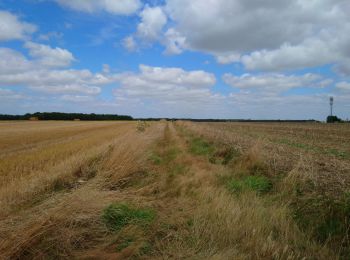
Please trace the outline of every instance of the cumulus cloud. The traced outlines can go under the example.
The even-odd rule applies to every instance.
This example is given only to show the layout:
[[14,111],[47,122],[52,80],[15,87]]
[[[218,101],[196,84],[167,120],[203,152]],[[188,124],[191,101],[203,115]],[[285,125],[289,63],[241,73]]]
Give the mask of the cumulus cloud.
[[216,79],[213,74],[202,71],[186,71],[180,68],[165,68],[140,65],[140,73],[127,73],[119,76],[119,82],[121,87],[115,90],[115,95],[119,98],[125,98],[148,99],[162,103],[183,102],[192,103],[209,101],[208,100],[216,96],[210,89],[215,85]]
[[[36,91],[54,94],[63,94],[82,93],[88,95],[98,95],[101,91],[101,86],[114,82],[115,80],[113,75],[98,73],[93,73],[88,70],[58,69],[53,68],[51,62],[45,62],[40,58],[43,54],[40,49],[37,53],[32,53],[32,55],[39,59],[30,60],[20,53],[11,49],[5,48],[0,48],[0,86],[24,86]],[[55,64],[55,66],[64,64],[60,62]],[[49,53],[53,50],[50,48]]]
[[[350,64],[349,30],[350,26],[350,2],[344,1],[318,0],[320,1],[282,0],[254,1],[248,0],[223,0],[209,1],[193,0],[189,6],[187,0],[167,0],[165,10],[173,22],[172,28],[178,32],[184,40],[186,49],[203,51],[215,55],[219,63],[237,62],[237,56],[231,53],[243,55],[242,62],[248,70],[261,70],[272,71],[319,66],[326,64]],[[336,70],[348,74],[347,66],[343,65]]]
[[165,36],[163,41],[166,47],[165,53],[168,54],[179,54],[183,52],[183,51],[186,47],[186,39],[177,31],[173,28],[171,28],[167,30],[164,36]]
[[101,88],[99,87],[91,86],[80,84],[58,84],[46,85],[38,84],[30,87],[32,90],[42,92],[40,93],[55,94],[72,94],[79,93],[89,95],[96,95],[100,93],[101,92]]
[[146,6],[142,12],[140,13],[141,21],[138,26],[137,29],[137,36],[144,40],[151,42],[156,40],[160,38],[162,29],[166,25],[167,21],[167,17],[163,11],[162,8],[158,7],[152,7]]
[[63,6],[74,10],[83,12],[92,13],[104,11],[112,14],[121,15],[129,15],[135,13],[140,8],[142,4],[141,4],[140,0],[87,0],[56,0],[57,3]]
[[134,74],[132,73],[121,76],[119,80],[123,86],[129,87],[154,88],[164,89],[173,88],[208,89],[216,83],[216,79],[214,75],[201,70],[197,71],[186,71],[180,68],[172,68],[152,67],[144,65],[140,65],[140,74]]
[[15,73],[24,72],[33,69],[33,64],[24,57],[21,53],[16,51],[9,48],[1,48],[0,46],[0,75],[4,75],[2,74],[9,75]]
[[300,8],[296,1],[278,0],[263,1],[227,0],[208,1],[204,2],[200,0],[191,1],[191,5],[187,5],[185,0],[167,0],[167,10],[173,20],[177,22],[176,28],[182,33],[193,48],[214,52],[223,51],[227,52],[232,51],[238,52],[255,50],[262,48],[276,48],[285,42],[293,38],[295,42],[303,39],[310,29],[309,26],[303,26],[300,23],[307,23],[302,21],[296,26],[295,25],[298,18],[301,18],[298,12]]
[[136,33],[127,37],[123,39],[122,43],[124,47],[129,51],[135,51],[138,47],[139,44],[144,45],[149,45],[157,41],[162,41],[163,38],[162,31],[164,27],[167,23],[167,17],[162,8],[157,6],[158,7],[151,7],[146,5],[144,9],[140,12],[139,17],[140,15],[141,20],[138,25]]
[[33,70],[25,72],[12,74],[0,74],[0,85],[12,85],[27,86],[31,89],[45,93],[59,94],[70,93],[81,93],[93,95],[100,93],[101,89],[99,86],[109,83],[109,80],[98,74],[94,74],[87,70],[48,70],[42,69],[40,70]]
[[37,30],[36,26],[32,24],[21,21],[20,20],[17,16],[6,11],[1,11],[0,9],[0,41],[18,40],[22,40],[27,38],[33,33]]
[[255,51],[242,57],[242,62],[248,70],[255,70],[274,71],[299,68],[320,66],[326,64],[339,62],[347,59],[341,52],[339,49],[339,42],[329,35],[329,39],[316,39],[318,38],[307,39],[298,45],[283,44],[280,48],[273,50],[265,50]]
[[127,107],[129,112],[136,115],[144,114],[149,114],[155,116],[164,116],[199,117],[211,116],[219,110],[222,105],[223,96],[214,92],[212,88],[216,83],[216,77],[212,74],[201,70],[195,71],[189,71],[179,68],[152,67],[144,65],[140,65],[140,73],[126,73],[119,75],[119,87],[114,90],[117,104],[121,107]]
[[242,90],[254,90],[266,92],[264,94],[265,96],[267,92],[272,93],[278,93],[286,91],[293,88],[306,87],[323,87],[327,86],[333,82],[327,79],[324,79],[321,75],[308,73],[300,76],[279,74],[277,73],[272,74],[263,74],[259,75],[245,74],[240,76],[236,76],[231,74],[225,74],[223,77],[224,82],[230,86],[238,88]]
[[29,50],[29,54],[34,58],[38,60],[42,65],[49,67],[66,67],[70,65],[75,59],[72,53],[65,49],[57,48],[59,47],[53,48],[51,48],[51,47],[47,45],[39,44],[32,42],[26,42],[24,46],[26,48]]

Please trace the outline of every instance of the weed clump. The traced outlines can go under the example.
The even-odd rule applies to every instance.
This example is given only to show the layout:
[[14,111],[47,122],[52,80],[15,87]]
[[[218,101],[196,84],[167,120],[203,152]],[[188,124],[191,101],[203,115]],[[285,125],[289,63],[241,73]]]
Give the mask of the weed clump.
[[160,156],[157,154],[152,154],[149,159],[156,165],[161,165],[163,161],[161,157],[162,156]]
[[127,225],[131,224],[144,226],[150,223],[154,220],[155,216],[155,212],[150,209],[141,209],[133,208],[126,204],[112,204],[104,209],[103,213],[102,218],[109,230],[114,231],[118,231]]
[[232,179],[227,182],[226,186],[229,191],[233,193],[239,193],[245,190],[250,190],[255,191],[260,194],[263,194],[268,192],[272,189],[272,185],[271,181],[267,178],[263,176],[248,176],[241,179]]
[[193,139],[192,139],[190,143],[190,152],[196,155],[209,155],[213,153],[215,149],[214,148],[210,143],[201,138],[197,137]]
[[209,159],[209,162],[216,164],[228,165],[231,161],[240,156],[240,152],[234,148],[232,147],[219,147],[217,148],[216,148],[214,153],[212,153]]
[[138,132],[145,132],[146,128],[150,125],[146,122],[144,121],[138,121],[137,125],[136,127]]

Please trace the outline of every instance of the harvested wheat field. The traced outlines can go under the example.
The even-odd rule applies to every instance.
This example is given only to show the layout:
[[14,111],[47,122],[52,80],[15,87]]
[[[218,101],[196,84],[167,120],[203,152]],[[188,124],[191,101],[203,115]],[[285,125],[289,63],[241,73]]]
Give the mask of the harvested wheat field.
[[157,122],[82,122],[29,121],[25,122],[0,122],[0,259],[348,259],[350,252],[350,129],[349,124],[291,123],[229,123]]

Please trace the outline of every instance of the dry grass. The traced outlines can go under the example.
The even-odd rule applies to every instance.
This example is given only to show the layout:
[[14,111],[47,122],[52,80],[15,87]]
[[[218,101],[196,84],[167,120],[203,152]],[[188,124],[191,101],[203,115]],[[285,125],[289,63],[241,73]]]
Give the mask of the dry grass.
[[[145,149],[157,136],[160,131],[160,126],[154,126],[151,131],[142,135],[136,133],[135,125],[130,123],[119,125],[114,125],[113,133],[108,143],[101,142],[97,148],[76,154],[71,165],[66,161],[62,161],[62,171],[52,172],[45,176],[28,176],[26,181],[35,183],[31,186],[31,199],[35,200],[39,193],[43,188],[39,185],[46,186],[53,181],[58,182],[63,186],[67,185],[70,189],[56,190],[54,186],[47,190],[50,194],[38,202],[30,206],[18,208],[16,212],[6,216],[1,222],[0,227],[1,240],[0,245],[1,258],[7,259],[12,258],[69,258],[81,250],[86,254],[91,249],[101,244],[103,250],[108,240],[107,230],[101,222],[101,211],[110,203],[116,200],[125,199],[125,195],[121,196],[118,191],[112,191],[105,185],[113,183],[113,179],[122,178],[133,170],[142,168],[142,162],[145,158]],[[77,167],[83,172],[88,171],[94,171],[93,176],[77,176],[73,166]],[[22,203],[22,198],[14,196],[10,206]],[[7,191],[12,194],[16,192],[21,194],[22,190]],[[94,160],[86,161],[92,156]],[[107,136],[100,137],[101,141]],[[36,184],[32,179],[37,180]]]
[[[83,122],[23,122],[0,124],[0,145],[2,149],[0,167],[0,201],[2,210],[0,216],[0,259],[201,259],[337,259],[345,256],[348,249],[347,231],[321,239],[317,229],[327,222],[329,216],[341,219],[346,202],[344,195],[350,186],[346,175],[349,164],[348,158],[336,154],[319,152],[329,149],[346,150],[345,146],[317,144],[317,138],[324,139],[328,135],[338,141],[340,133],[348,134],[345,128],[334,129],[320,125],[220,124],[174,123],[161,122],[148,124],[141,123]],[[237,192],[227,188],[229,183],[246,183],[246,179],[251,182]],[[270,181],[273,187],[260,192],[259,180]],[[303,141],[309,145],[313,142],[319,148],[311,150],[302,145],[291,145]],[[107,218],[112,223],[106,223],[106,209],[116,210],[116,216]],[[317,211],[316,205],[327,206],[331,211]],[[314,214],[322,215],[319,222],[314,220]],[[118,205],[123,205],[127,213],[120,212]],[[305,228],[306,222],[315,228]],[[152,218],[147,216],[148,212],[152,212]],[[321,194],[323,199],[315,201]],[[281,138],[290,141],[279,142]],[[315,138],[311,143],[310,136]]]
[[[241,156],[236,160],[231,161],[229,166],[231,173],[225,175],[222,180],[226,181],[233,177],[236,181],[245,176],[265,176],[270,179],[273,184],[273,191],[263,198],[278,205],[286,205],[289,211],[285,218],[289,217],[292,222],[296,223],[303,234],[309,237],[309,242],[323,247],[333,254],[333,258],[344,257],[349,254],[350,206],[349,194],[350,186],[349,176],[350,164],[348,158],[322,152],[319,148],[315,150],[305,149],[304,145],[292,146],[288,143],[280,143],[273,141],[280,138],[278,133],[283,133],[285,138],[293,138],[286,134],[293,129],[293,135],[297,135],[297,131],[301,131],[298,137],[299,142],[310,143],[310,135],[303,134],[315,132],[319,135],[311,141],[315,142],[322,135],[324,140],[331,133],[328,142],[339,149],[343,146],[336,146],[336,141],[341,137],[333,135],[347,135],[348,128],[336,125],[330,130],[330,126],[301,124],[291,125],[275,124],[204,124],[182,123],[186,128],[220,147],[229,145],[240,150]],[[318,147],[329,149],[326,144],[318,143]],[[322,129],[328,130],[321,134]]]

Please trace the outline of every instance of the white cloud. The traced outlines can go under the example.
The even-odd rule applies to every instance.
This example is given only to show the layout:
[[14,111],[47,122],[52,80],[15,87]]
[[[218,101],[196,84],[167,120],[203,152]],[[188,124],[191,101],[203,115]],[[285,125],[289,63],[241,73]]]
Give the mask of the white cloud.
[[137,27],[137,32],[133,35],[131,35],[123,39],[122,42],[124,48],[131,52],[137,50],[139,45],[138,40],[141,45],[149,45],[157,41],[162,41],[163,39],[162,31],[164,27],[167,23],[167,17],[162,8],[160,7],[151,7],[146,5],[144,9],[140,12],[139,17],[140,15],[141,20]]
[[295,42],[304,38],[310,29],[307,22],[301,21],[296,25],[297,18],[304,18],[298,12],[302,11],[300,6],[295,1],[279,0],[270,0],[263,3],[259,1],[233,0],[223,0],[209,1],[193,0],[189,6],[186,0],[167,0],[167,10],[173,20],[177,23],[176,27],[186,38],[191,46],[196,49],[212,52],[222,52],[237,51],[235,52],[249,51],[262,48],[276,48],[293,37]]
[[130,15],[138,11],[142,5],[140,0],[56,0],[56,2],[63,6],[67,7],[74,10],[79,11],[90,13],[100,12],[103,11],[118,15]]
[[9,12],[0,10],[0,41],[19,40],[27,39],[29,36],[37,30],[36,26],[32,24],[20,21],[18,17],[14,15]]
[[90,96],[78,95],[65,95],[61,97],[61,100],[65,101],[74,102],[72,103],[80,102],[78,103],[83,102],[90,102],[95,100],[94,97]]
[[165,25],[166,25],[167,21],[167,17],[163,11],[162,8],[158,7],[152,7],[146,6],[140,14],[141,20],[137,28],[137,36],[143,40],[150,42],[152,42],[158,39],[160,39],[162,30]]
[[4,89],[0,88],[0,100],[18,99],[22,99],[26,98],[23,94],[19,93],[16,92],[8,89]]
[[214,99],[218,99],[219,95],[212,93],[211,88],[216,84],[216,79],[213,74],[202,71],[186,71],[180,68],[165,68],[140,65],[140,74],[130,73],[125,73],[119,77],[120,88],[115,89],[114,93],[119,100],[135,100],[150,101],[163,104],[174,105],[178,105],[184,103],[188,105],[194,105],[200,103],[210,102]]
[[337,48],[337,44],[333,42],[331,37],[327,40],[323,40],[314,38],[312,39],[307,39],[302,43],[298,45],[283,44],[280,48],[270,51],[266,50],[256,51],[242,57],[242,62],[248,70],[256,70],[275,71],[299,68],[320,66],[329,63],[333,63],[343,59]]
[[342,81],[344,82],[340,82],[336,84],[336,89],[346,92],[350,92],[350,83],[348,82]]
[[96,95],[100,93],[101,92],[101,88],[99,87],[91,86],[80,84],[65,84],[47,85],[37,84],[39,85],[34,85],[29,88],[33,90],[44,93],[51,94],[72,94],[79,93],[89,95]]
[[[0,86],[23,86],[39,92],[53,94],[75,94],[82,93],[86,95],[98,95],[101,91],[101,86],[112,83],[116,81],[115,76],[111,75],[107,72],[101,73],[93,73],[88,70],[58,69],[52,69],[51,63],[45,62],[41,59],[42,51],[32,55],[39,59],[29,60],[20,53],[16,51],[6,48],[0,48]],[[63,65],[63,62],[60,62],[54,66]],[[49,53],[54,50],[53,49],[49,49]]]
[[[325,64],[339,64],[337,71],[348,74],[350,70],[346,69],[350,63],[350,15],[350,2],[338,0],[322,0],[314,1],[292,0],[273,0],[263,1],[241,0],[212,0],[208,1],[194,0],[189,5],[187,0],[167,0],[165,9],[172,21],[172,28],[178,32],[185,41],[183,45],[187,49],[201,51],[215,55],[219,63],[237,62],[237,55],[243,55],[242,63],[250,70],[256,70],[275,71],[289,69],[298,69],[309,67],[321,66]],[[230,52],[236,55],[230,56]]]
[[179,54],[183,52],[183,51],[186,47],[186,39],[177,31],[173,28],[171,28],[167,30],[164,36],[165,36],[164,43],[166,47],[165,53],[168,54]]
[[217,81],[213,74],[203,71],[188,71],[178,68],[150,67],[151,66],[140,65],[140,73],[126,73],[119,75],[119,88],[114,89],[114,94],[119,108],[126,114],[132,114],[136,116],[147,116],[162,117],[166,116],[173,117],[211,117],[219,111],[223,111],[223,104],[224,96],[216,93],[212,89]]
[[332,80],[324,79],[321,75],[308,73],[300,76],[291,75],[291,76],[286,75],[282,74],[272,73],[274,74],[265,74],[257,75],[245,74],[241,76],[237,76],[230,74],[225,74],[223,77],[224,82],[229,85],[246,91],[252,91],[250,90],[260,91],[271,93],[277,93],[281,92],[286,91],[293,88],[308,87],[324,87],[332,83]]
[[340,75],[342,76],[346,76],[350,75],[350,59],[346,59],[348,60],[344,60],[343,62],[339,63],[334,67],[334,71]]
[[110,66],[107,64],[103,64],[102,67],[102,72],[105,74],[109,74],[110,72]]
[[45,34],[40,34],[38,38],[41,41],[50,41],[52,39],[61,40],[63,37],[63,33],[54,31],[51,31]]
[[217,62],[221,64],[228,64],[236,62],[239,62],[240,60],[240,55],[236,53],[232,53],[230,54],[218,54],[216,57]]
[[122,42],[123,45],[125,49],[126,49],[130,52],[135,51],[137,49],[137,45],[135,41],[133,36],[129,36],[125,38],[124,38]]
[[0,75],[4,74],[6,75],[10,75],[14,73],[23,72],[33,69],[33,64],[26,59],[22,54],[14,50],[7,48],[1,48],[0,46]]
[[196,88],[207,88],[214,85],[216,82],[215,76],[213,74],[202,71],[186,71],[180,68],[170,68],[152,67],[144,65],[140,65],[141,77],[137,78],[154,83],[163,84],[167,84],[177,86]]
[[94,74],[87,70],[48,70],[44,69],[36,70],[33,67],[33,70],[11,74],[0,74],[0,85],[21,85],[28,86],[33,89],[47,93],[76,93],[97,94],[101,91],[99,86],[110,83],[112,80],[100,74]]
[[328,104],[329,96],[326,94],[298,95],[293,95],[283,96],[275,94],[276,95],[267,95],[259,93],[250,93],[241,92],[237,93],[232,93],[228,98],[229,105],[236,108],[240,118],[263,119],[314,119],[325,120],[328,114]]
[[75,59],[72,53],[67,50],[56,47],[57,48],[52,48],[49,46],[32,42],[26,42],[24,46],[25,46],[25,48],[29,49],[29,53],[32,57],[36,59],[43,65],[49,67],[66,67],[70,65]]

